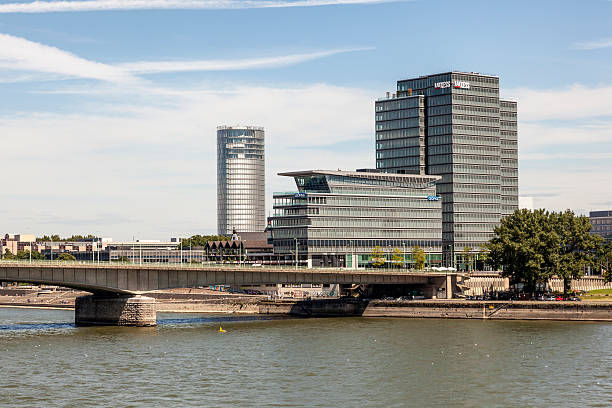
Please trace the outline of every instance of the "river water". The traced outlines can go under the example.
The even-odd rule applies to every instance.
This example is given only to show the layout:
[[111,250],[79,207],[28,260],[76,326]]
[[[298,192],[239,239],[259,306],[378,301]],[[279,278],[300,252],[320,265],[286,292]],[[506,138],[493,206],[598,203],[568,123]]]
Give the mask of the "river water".
[[[410,407],[440,406],[479,407],[608,407],[612,406],[612,324],[605,323],[366,318],[295,319],[252,316],[158,314],[158,326],[154,328],[74,327],[72,311],[0,308],[0,407],[7,407],[167,407]],[[227,333],[218,333],[220,325]]]

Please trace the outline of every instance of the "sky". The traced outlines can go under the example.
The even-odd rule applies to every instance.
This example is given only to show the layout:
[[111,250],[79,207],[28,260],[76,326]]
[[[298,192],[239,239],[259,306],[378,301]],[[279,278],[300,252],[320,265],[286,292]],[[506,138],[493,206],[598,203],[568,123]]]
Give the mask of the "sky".
[[285,170],[375,168],[374,127],[374,100],[395,89],[397,79],[456,70],[499,75],[502,97],[518,101],[520,195],[534,197],[535,207],[556,210],[571,209],[581,214],[612,207],[612,0],[549,1],[353,0],[114,0],[0,1],[0,206],[0,233],[69,234],[90,234],[121,240],[154,239],[216,233],[216,126],[242,124],[264,126],[266,133],[266,198],[269,212],[274,191],[295,191],[294,180],[276,175]]

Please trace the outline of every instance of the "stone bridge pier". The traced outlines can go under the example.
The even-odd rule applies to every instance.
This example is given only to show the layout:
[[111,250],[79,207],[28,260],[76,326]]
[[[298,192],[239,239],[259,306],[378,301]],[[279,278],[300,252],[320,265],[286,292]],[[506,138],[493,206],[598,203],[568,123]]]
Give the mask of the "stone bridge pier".
[[106,293],[95,293],[97,294],[83,296],[76,298],[75,305],[75,324],[79,326],[102,325],[135,326],[142,327],[156,325],[156,307],[154,298],[144,296]]

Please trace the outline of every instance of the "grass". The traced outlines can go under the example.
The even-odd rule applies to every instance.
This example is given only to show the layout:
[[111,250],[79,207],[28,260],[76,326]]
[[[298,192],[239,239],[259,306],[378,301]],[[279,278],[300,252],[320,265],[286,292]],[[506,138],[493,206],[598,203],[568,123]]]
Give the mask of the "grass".
[[592,290],[588,292],[587,291],[587,295],[604,295],[609,294],[607,295],[612,295],[612,289],[601,289],[597,290]]
[[580,299],[587,301],[612,301],[612,289],[600,289],[598,290],[592,290],[582,295]]

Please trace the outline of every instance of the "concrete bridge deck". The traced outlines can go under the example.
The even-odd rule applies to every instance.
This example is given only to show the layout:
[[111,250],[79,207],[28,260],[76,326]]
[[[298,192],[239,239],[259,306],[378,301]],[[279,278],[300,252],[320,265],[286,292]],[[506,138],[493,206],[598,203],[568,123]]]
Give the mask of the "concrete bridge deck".
[[174,264],[136,265],[132,264],[68,262],[14,262],[0,261],[0,281],[56,285],[98,293],[113,293],[131,295],[137,295],[157,290],[214,285],[233,285],[238,286],[291,283],[350,284],[415,284],[445,287],[447,277],[457,275],[453,273],[427,272],[412,272],[393,269],[364,269],[318,268],[314,269],[283,267],[252,267],[243,265],[185,266]]

